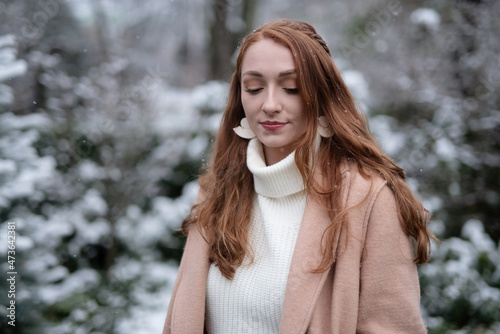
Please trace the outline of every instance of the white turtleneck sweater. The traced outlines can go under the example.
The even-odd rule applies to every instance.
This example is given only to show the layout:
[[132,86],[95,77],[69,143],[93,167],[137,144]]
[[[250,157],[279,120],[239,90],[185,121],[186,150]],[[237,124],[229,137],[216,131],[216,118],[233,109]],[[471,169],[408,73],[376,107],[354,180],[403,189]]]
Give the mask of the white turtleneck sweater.
[[232,280],[227,280],[213,263],[210,268],[207,281],[206,312],[207,316],[206,325],[209,333],[215,334],[232,333],[278,333],[286,286],[292,255],[306,203],[306,197],[302,177],[295,163],[293,153],[274,165],[266,166],[262,145],[256,138],[249,141],[247,153],[247,165],[254,178],[255,190],[257,194],[249,227],[249,241],[254,253],[254,261],[248,254],[242,265],[238,268]]

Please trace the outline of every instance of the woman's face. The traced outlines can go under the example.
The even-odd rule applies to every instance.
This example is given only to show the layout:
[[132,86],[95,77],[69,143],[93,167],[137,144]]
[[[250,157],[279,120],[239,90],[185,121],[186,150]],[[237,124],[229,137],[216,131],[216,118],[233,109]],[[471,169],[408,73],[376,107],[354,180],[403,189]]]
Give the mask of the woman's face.
[[271,165],[283,159],[293,151],[292,143],[305,133],[307,128],[307,117],[303,102],[298,92],[296,78],[296,71],[292,53],[288,48],[268,38],[263,38],[248,48],[242,62],[241,75],[241,99],[244,111],[251,129],[262,143],[267,165]]

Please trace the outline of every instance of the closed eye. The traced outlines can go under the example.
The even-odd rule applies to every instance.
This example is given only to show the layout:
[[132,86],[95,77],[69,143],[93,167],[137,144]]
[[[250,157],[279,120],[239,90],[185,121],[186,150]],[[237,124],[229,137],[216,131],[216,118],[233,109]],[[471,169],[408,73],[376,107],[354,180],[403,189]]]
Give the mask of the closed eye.
[[298,88],[284,88],[285,91],[290,94],[297,94],[298,92]]
[[262,88],[245,88],[245,92],[246,92],[250,94],[255,94],[262,90]]

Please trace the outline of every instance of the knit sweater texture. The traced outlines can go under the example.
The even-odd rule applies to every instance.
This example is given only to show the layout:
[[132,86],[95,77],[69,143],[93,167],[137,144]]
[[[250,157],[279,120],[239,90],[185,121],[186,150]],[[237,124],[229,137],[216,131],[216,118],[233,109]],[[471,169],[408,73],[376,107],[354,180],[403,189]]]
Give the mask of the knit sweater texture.
[[210,333],[278,333],[289,269],[306,202],[306,195],[302,178],[294,160],[294,152],[274,165],[266,166],[262,145],[256,138],[249,141],[247,153],[247,166],[253,175],[256,194],[251,221],[249,227],[249,239],[253,254],[248,254],[243,263],[237,270],[232,280],[227,280],[213,263],[210,267],[207,282],[206,304],[207,328]]

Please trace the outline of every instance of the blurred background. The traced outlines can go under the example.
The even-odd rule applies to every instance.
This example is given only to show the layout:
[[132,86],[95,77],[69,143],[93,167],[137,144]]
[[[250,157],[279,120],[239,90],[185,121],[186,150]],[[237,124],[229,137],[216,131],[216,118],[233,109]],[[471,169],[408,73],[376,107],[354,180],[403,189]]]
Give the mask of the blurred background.
[[[304,20],[314,25],[327,42],[344,79],[369,116],[371,127],[386,152],[405,168],[409,183],[433,215],[431,226],[441,240],[440,248],[434,245],[431,263],[419,266],[422,294],[422,311],[430,333],[500,333],[500,95],[500,0],[353,0],[349,1],[249,0],[0,0],[0,251],[1,261],[0,329],[1,333],[65,333],[148,334],[161,332],[184,241],[176,231],[196,197],[198,170],[210,159],[209,152],[223,110],[238,43],[245,34],[268,21],[282,17]],[[9,221],[16,226],[16,327],[8,326],[7,235]]]

